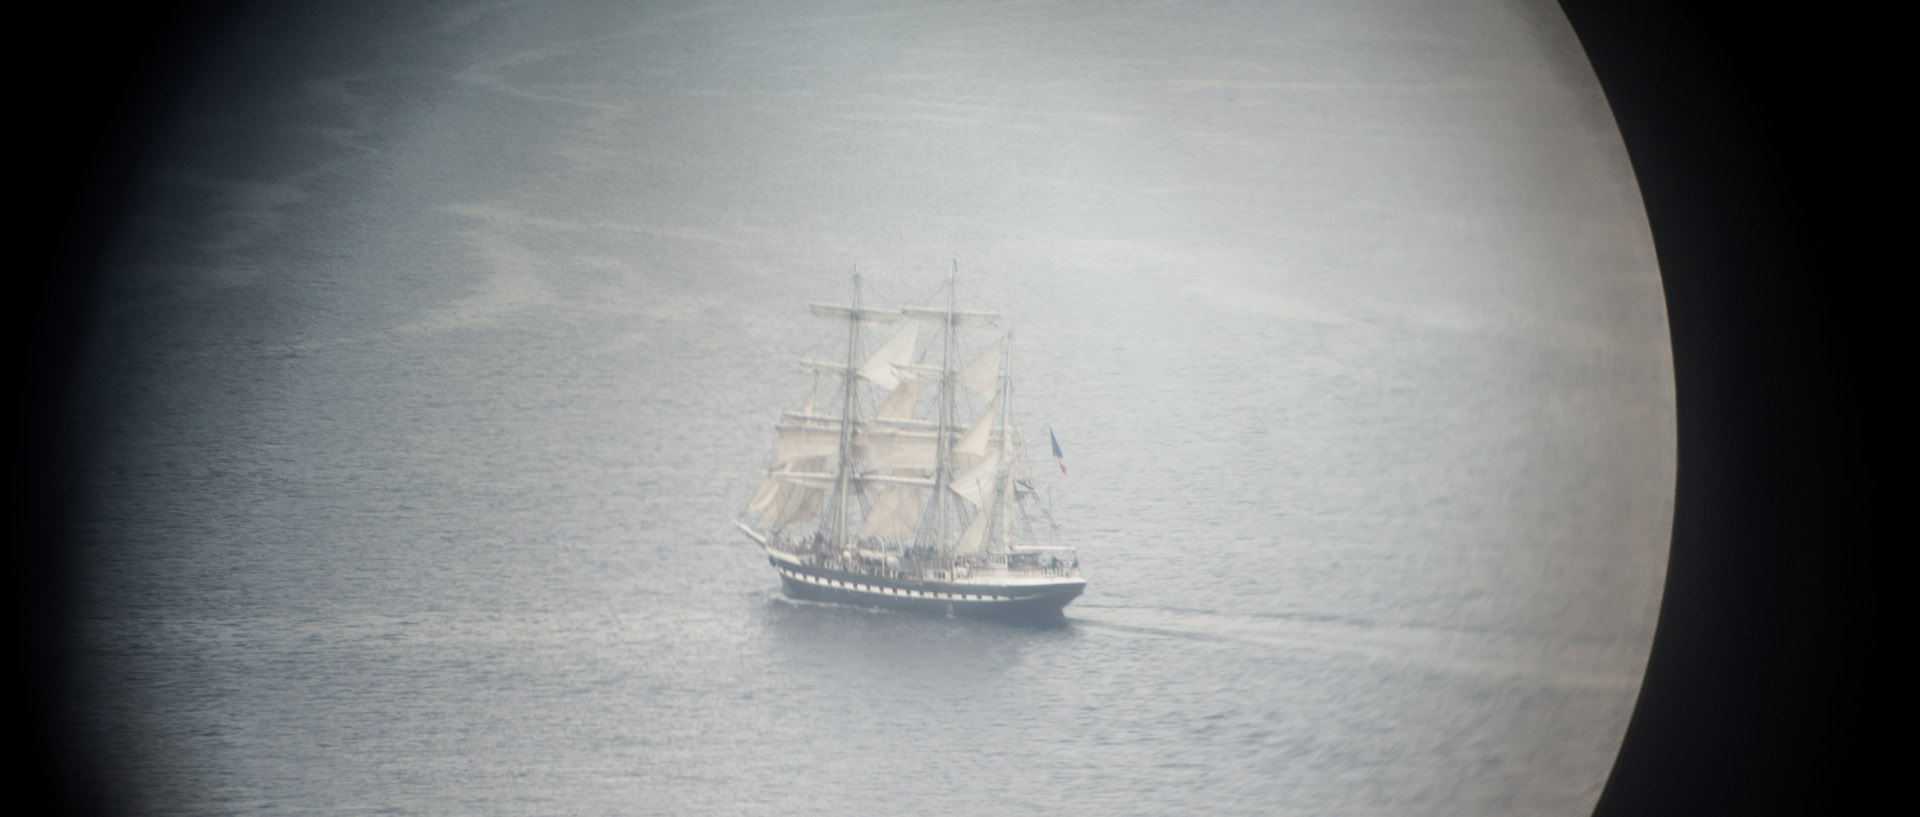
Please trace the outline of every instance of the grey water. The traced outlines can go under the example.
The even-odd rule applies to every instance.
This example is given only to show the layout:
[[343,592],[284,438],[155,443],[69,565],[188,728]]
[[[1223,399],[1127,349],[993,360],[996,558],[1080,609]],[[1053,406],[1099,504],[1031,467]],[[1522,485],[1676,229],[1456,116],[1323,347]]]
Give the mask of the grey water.
[[[1544,2],[865,3],[806,2],[259,4],[219,33],[165,134],[113,256],[82,380],[85,607],[69,638],[84,671],[66,721],[110,780],[108,796],[143,813],[1547,815],[1588,813],[1605,781],[1644,672],[1665,568],[1675,469],[1672,369],[1658,269],[1628,159],[1595,78],[1558,7]],[[764,469],[775,419],[807,394],[798,358],[830,355],[837,339],[804,303],[842,300],[857,266],[872,302],[932,300],[956,265],[962,306],[1004,312],[1018,329],[1021,418],[1057,432],[1069,473],[1039,472],[1091,582],[1059,628],[1035,628],[789,602],[762,556],[730,526]]]

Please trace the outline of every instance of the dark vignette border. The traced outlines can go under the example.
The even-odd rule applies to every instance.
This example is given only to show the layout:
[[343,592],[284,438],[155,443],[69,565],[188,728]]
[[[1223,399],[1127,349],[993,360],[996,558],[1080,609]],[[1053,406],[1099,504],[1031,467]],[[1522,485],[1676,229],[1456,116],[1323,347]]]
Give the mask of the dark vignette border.
[[[1915,540],[1889,513],[1908,484],[1892,476],[1908,437],[1882,421],[1901,415],[1892,388],[1915,370],[1893,338],[1894,276],[1915,266],[1893,243],[1910,230],[1911,163],[1895,152],[1914,136],[1911,59],[1886,8],[1831,10],[1808,4],[1561,0],[1611,103],[1641,186],[1656,242],[1672,329],[1679,410],[1679,472],[1668,584],[1644,688],[1596,815],[1837,813],[1887,796],[1911,774],[1891,747],[1911,725],[1912,705],[1887,694],[1912,685],[1897,667],[1911,635],[1893,633],[1890,572],[1893,547]],[[69,377],[93,316],[100,236],[113,233],[128,183],[204,48],[244,3],[203,0],[100,8],[44,8],[33,28],[31,65],[15,65],[24,88],[16,160],[24,258],[8,277],[15,392],[24,408],[10,438],[18,535],[5,548],[12,793],[27,813],[120,814],[105,787],[114,770],[79,767],[49,717],[67,677],[59,635],[72,613],[66,592],[80,509],[63,462],[79,442],[69,437]]]
[[1640,185],[1661,267],[1672,335],[1678,406],[1678,473],[1669,572],[1645,683],[1596,815],[1845,813],[1889,795],[1900,780],[1891,753],[1894,722],[1912,710],[1887,698],[1905,637],[1890,636],[1884,559],[1894,541],[1878,525],[1891,440],[1876,421],[1902,372],[1885,329],[1891,273],[1914,265],[1887,254],[1900,212],[1902,163],[1887,149],[1910,128],[1912,104],[1896,92],[1904,65],[1890,12],[1874,9],[1828,9],[1806,4],[1561,0],[1613,108]]
[[85,511],[73,463],[85,444],[73,427],[75,371],[98,315],[96,295],[102,274],[104,238],[117,232],[133,182],[151,155],[161,124],[179,103],[196,61],[244,7],[238,0],[163,0],[154,3],[58,4],[38,9],[21,34],[12,64],[16,85],[12,137],[15,257],[4,279],[10,348],[8,376],[16,408],[8,439],[12,528],[4,545],[5,671],[8,691],[6,772],[8,813],[82,815],[129,813],[132,809],[115,794],[116,770],[90,764],[87,749],[57,726],[75,676],[64,636],[79,614],[72,584],[87,544],[80,533]]

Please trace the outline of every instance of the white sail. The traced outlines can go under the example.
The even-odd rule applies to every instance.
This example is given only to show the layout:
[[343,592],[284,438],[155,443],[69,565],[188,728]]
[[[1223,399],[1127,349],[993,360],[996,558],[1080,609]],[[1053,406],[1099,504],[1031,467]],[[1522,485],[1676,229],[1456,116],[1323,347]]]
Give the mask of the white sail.
[[907,380],[897,385],[882,405],[876,410],[876,418],[880,420],[911,420],[917,399],[917,380]]
[[777,427],[778,437],[773,459],[776,466],[783,465],[814,457],[834,457],[839,453],[840,429],[829,425],[797,423],[784,423]]
[[[823,462],[817,458],[801,460],[778,466],[765,476],[750,499],[746,509],[747,516],[766,517],[770,524],[786,524],[796,520],[788,517],[802,509],[807,504],[800,499],[804,495],[792,489],[803,489],[822,494],[833,485],[833,474],[815,470],[823,466]],[[788,508],[769,515],[767,510],[785,502]]]
[[747,514],[757,514],[765,510],[772,502],[780,483],[770,474],[763,479],[750,499],[746,509]]
[[957,554],[973,553],[979,550],[983,540],[987,521],[991,515],[988,511],[983,510],[975,515],[953,547],[953,551]]
[[937,465],[937,435],[882,428],[863,428],[855,434],[856,454],[862,466],[867,469],[895,471],[910,470],[930,473]]
[[[1073,551],[1047,545],[1028,513],[1048,511],[1021,471],[1021,436],[1013,429],[1014,391],[1009,372],[1012,332],[962,333],[1002,323],[993,313],[957,311],[952,278],[945,291],[946,309],[881,310],[865,307],[857,274],[846,305],[812,304],[816,316],[840,321],[837,361],[803,361],[800,367],[815,374],[814,388],[798,411],[781,412],[769,468],[735,523],[762,549],[780,574],[782,591],[795,598],[994,616],[1035,617],[1056,614],[1085,584],[1073,559],[1063,564],[1039,553]],[[930,592],[927,583],[965,584],[965,593]],[[821,374],[832,376],[827,394],[818,395]],[[930,337],[922,340],[919,322],[929,322]]]
[[968,430],[952,448],[953,453],[978,457],[986,455],[989,440],[991,436],[993,416],[998,404],[997,397],[980,413]]
[[950,484],[951,490],[977,507],[981,506],[987,493],[992,489],[1001,464],[999,456],[1000,452],[996,450],[993,455],[987,457],[963,474],[955,478]]
[[858,535],[862,537],[903,535],[914,533],[918,528],[922,505],[920,488],[907,485],[891,485],[881,491],[874,506],[859,529]]
[[1001,343],[997,342],[956,375],[956,380],[984,397],[992,397],[998,395],[1000,367]]
[[917,326],[909,322],[859,368],[858,375],[884,389],[892,389],[899,385],[902,379],[895,370],[895,366],[904,366],[912,363],[914,346],[917,339]]
[[975,538],[968,546],[968,553],[989,545],[994,552],[1006,552],[1010,540],[1013,504],[1010,493],[1014,469],[1012,461],[1004,461],[1006,466],[999,470],[993,492],[987,504],[975,518],[974,523],[980,525],[980,532],[973,531],[974,525],[970,524],[968,532],[963,533],[963,540],[972,534]]
[[[912,470],[930,473],[937,465],[937,434],[930,431],[898,427],[882,423],[856,424],[853,438],[854,458],[862,467],[869,470]],[[798,420],[784,422],[777,426],[778,436],[773,459],[776,469],[783,470],[802,460],[834,458],[839,452],[840,422],[836,420]]]
[[776,529],[800,522],[819,520],[826,493],[824,489],[810,487],[794,482],[781,481],[769,508],[761,516],[759,520],[763,526]]

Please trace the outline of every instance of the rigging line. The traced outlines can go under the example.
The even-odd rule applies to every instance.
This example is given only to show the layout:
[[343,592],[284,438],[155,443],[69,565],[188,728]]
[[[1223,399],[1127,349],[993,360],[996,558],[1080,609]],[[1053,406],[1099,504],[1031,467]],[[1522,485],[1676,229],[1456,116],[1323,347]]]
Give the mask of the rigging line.
[[[971,308],[979,311],[983,311],[1006,314],[1004,310],[1000,309],[998,304],[992,302],[980,292],[974,289],[969,285],[959,285],[960,289],[968,296],[968,303],[975,305]],[[957,283],[957,261],[956,263],[956,285]]]
[[874,296],[873,301],[879,308],[888,309],[896,308],[903,303],[893,296],[901,289],[900,275],[896,273],[879,279],[862,279],[868,285]]
[[936,284],[926,285],[922,291],[918,291],[913,299],[898,302],[897,306],[923,306],[937,302],[944,294],[945,281]]

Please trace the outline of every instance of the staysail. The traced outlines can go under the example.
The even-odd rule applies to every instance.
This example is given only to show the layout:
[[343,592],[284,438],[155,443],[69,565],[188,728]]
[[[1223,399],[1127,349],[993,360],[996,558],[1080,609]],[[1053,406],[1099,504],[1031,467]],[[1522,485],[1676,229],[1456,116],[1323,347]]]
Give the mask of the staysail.
[[904,326],[879,350],[858,369],[858,375],[883,389],[892,389],[901,384],[902,378],[895,370],[895,366],[904,366],[911,363],[917,332],[916,324],[909,323]]
[[909,485],[890,485],[881,491],[874,506],[869,512],[857,534],[862,537],[882,537],[914,534],[918,529],[922,504],[921,499],[922,489]]

